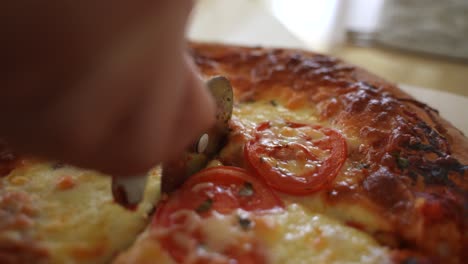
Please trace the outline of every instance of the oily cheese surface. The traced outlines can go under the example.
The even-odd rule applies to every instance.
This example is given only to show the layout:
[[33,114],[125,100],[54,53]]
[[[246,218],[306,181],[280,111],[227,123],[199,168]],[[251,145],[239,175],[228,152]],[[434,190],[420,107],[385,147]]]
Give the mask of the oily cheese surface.
[[[373,227],[383,225],[380,217],[375,215],[364,206],[342,203],[333,208],[327,205],[322,196],[296,197],[281,195],[282,200],[286,203],[286,210],[260,216],[251,216],[253,229],[247,232],[239,226],[238,217],[246,212],[239,211],[229,215],[216,215],[207,219],[199,219],[194,212],[188,212],[194,216],[186,225],[199,227],[206,236],[204,244],[205,252],[191,252],[192,256],[187,258],[195,260],[201,255],[206,256],[210,252],[221,252],[230,246],[238,244],[245,240],[250,241],[258,241],[264,248],[266,261],[273,264],[280,263],[391,263],[390,248],[381,245],[369,234],[353,227],[346,225],[346,221],[359,220]],[[244,140],[248,140],[256,126],[264,121],[285,120],[314,124],[327,125],[327,123],[318,121],[313,109],[304,107],[291,110],[284,106],[284,101],[277,96],[273,98],[267,98],[254,102],[236,104],[233,112],[232,123],[233,131],[227,144],[220,152],[220,159],[231,162],[242,152],[240,148]],[[132,247],[117,258],[116,263],[150,263],[155,259],[159,259],[158,263],[174,263],[169,254],[160,243],[157,235],[166,231],[160,229],[156,230],[150,226]],[[355,139],[349,139],[349,144],[354,144]],[[213,260],[217,256],[213,253]]]
[[[232,138],[220,153],[220,159],[226,162],[232,162],[233,157],[242,155],[243,151],[239,148],[252,138],[252,133],[258,125],[266,121],[272,122],[285,120],[295,122],[330,127],[334,126],[328,122],[319,119],[315,110],[305,106],[289,109],[286,105],[288,101],[281,97],[273,94],[271,98],[265,97],[261,100],[253,102],[237,104],[234,109]],[[363,200],[359,204],[350,200],[338,200],[331,204],[327,201],[327,197],[326,193],[317,193],[312,195],[300,196],[296,196],[281,194],[282,200],[300,204],[316,212],[323,213],[341,221],[343,225],[349,222],[358,222],[363,224],[369,230],[374,230],[378,229],[385,230],[389,228],[389,222],[377,211],[368,202]],[[356,171],[356,163],[352,161],[348,160],[335,180],[335,184],[339,186],[357,186],[364,176],[362,172]],[[362,140],[355,136],[343,134],[345,138],[347,146],[351,149],[356,148],[361,144]],[[302,169],[300,164],[294,164],[289,169],[293,171]],[[290,144],[295,143],[295,137],[289,137]],[[242,160],[243,157],[238,157],[234,159]]]
[[[271,263],[383,263],[390,263],[390,258],[388,253],[388,249],[380,245],[370,236],[360,231],[345,225],[323,214],[311,213],[295,203],[287,207],[287,213],[276,215],[270,215],[265,220],[274,227],[273,236],[271,242]],[[266,236],[271,235],[271,233],[263,235]]]
[[132,243],[138,233],[142,231],[147,221],[147,214],[151,209],[157,195],[159,172],[154,171],[150,178],[144,201],[136,211],[130,211],[122,208],[114,203],[112,197],[110,189],[110,177],[101,175],[96,172],[53,163],[28,160],[18,162],[16,168],[0,180],[0,213],[3,217],[0,221],[0,258],[3,263],[108,263],[115,254]]
[[[252,218],[253,228],[246,232],[238,223],[238,215],[246,212],[236,212],[230,215],[217,215],[204,219],[197,218],[188,225],[201,227],[202,233],[206,235],[206,243],[204,247],[204,251],[192,252],[193,256],[187,257],[196,263],[197,254],[205,256],[213,255],[212,259],[216,259],[216,254],[209,251],[220,252],[227,247],[244,242],[247,236],[249,241],[257,240],[265,246],[266,263],[276,264],[289,263],[391,263],[387,248],[380,245],[369,235],[347,226],[325,215],[311,212],[298,204],[292,203],[283,211]],[[119,256],[114,263],[152,263],[157,259],[158,263],[165,264],[175,263],[161,245],[157,238],[159,233],[166,231],[160,230],[148,229],[131,248]]]

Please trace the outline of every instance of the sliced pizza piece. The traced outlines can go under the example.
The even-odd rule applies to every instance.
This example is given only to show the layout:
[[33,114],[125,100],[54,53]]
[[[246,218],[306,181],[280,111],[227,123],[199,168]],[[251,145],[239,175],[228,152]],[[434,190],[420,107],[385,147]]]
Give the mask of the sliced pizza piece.
[[118,251],[123,249],[133,242],[139,232],[143,230],[148,220],[147,216],[158,193],[159,172],[153,171],[150,178],[144,202],[134,211],[127,210],[114,203],[111,193],[110,178],[93,171],[74,168],[63,164],[26,159],[15,158],[11,153],[3,152],[1,166],[3,174],[0,180],[0,263],[107,263]]

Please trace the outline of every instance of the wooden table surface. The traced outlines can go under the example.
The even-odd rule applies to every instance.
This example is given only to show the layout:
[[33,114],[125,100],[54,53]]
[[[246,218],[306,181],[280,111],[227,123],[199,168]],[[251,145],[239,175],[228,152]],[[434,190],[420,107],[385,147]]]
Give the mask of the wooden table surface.
[[399,51],[380,47],[358,47],[350,44],[346,44],[334,49],[330,53],[351,63],[361,66],[370,71],[388,80],[398,83],[403,83],[426,88],[448,92],[468,97],[468,62],[452,60],[444,58]]

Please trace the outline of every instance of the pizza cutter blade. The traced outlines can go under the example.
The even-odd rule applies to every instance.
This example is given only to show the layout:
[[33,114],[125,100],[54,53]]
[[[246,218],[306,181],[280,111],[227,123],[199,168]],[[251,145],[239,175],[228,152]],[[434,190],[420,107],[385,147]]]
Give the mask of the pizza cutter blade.
[[[206,84],[216,103],[216,121],[213,127],[206,132],[199,136],[198,140],[193,144],[183,153],[175,159],[162,164],[161,191],[164,193],[171,193],[176,189],[191,175],[197,172],[205,167],[210,159],[214,157],[221,148],[224,141],[229,130],[228,123],[232,115],[233,105],[233,91],[228,79],[222,76],[217,76],[209,79]],[[134,209],[142,201],[148,174],[143,176],[127,177],[112,177],[112,193],[115,202],[129,209]]]

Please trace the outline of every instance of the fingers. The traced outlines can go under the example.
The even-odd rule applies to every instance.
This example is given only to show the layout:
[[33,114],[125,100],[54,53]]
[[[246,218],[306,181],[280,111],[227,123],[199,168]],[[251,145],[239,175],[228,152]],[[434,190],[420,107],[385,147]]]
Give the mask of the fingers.
[[[182,152],[188,145],[192,143],[205,131],[214,123],[214,103],[207,89],[196,72],[191,67],[186,67],[185,74],[180,70],[180,78],[182,81],[182,92],[181,96],[172,100],[161,102],[159,99],[159,91],[154,89],[154,95],[150,95],[134,121],[133,130],[127,136],[131,135],[132,140],[126,139],[131,144],[124,149],[129,150],[127,159],[119,169],[113,172],[124,176],[144,172],[158,162],[169,160]],[[171,90],[175,87],[167,87]]]
[[173,150],[167,153],[166,159],[171,159],[180,152],[180,148],[192,143],[199,138],[193,138],[198,137],[210,127],[215,122],[215,107],[213,99],[207,87],[201,82],[201,78],[196,71],[190,61],[188,61],[189,67],[189,71],[188,78],[186,82],[187,86],[187,93],[185,94],[183,104],[178,110],[178,114],[176,126],[174,130],[174,142],[179,143],[173,145]]
[[[170,159],[181,152],[201,134],[209,128],[214,122],[214,103],[207,89],[194,69],[185,65],[179,69],[180,87],[175,86],[163,87],[159,89],[148,89],[148,93],[140,97],[140,101],[131,110],[119,115],[121,119],[98,130],[100,132],[105,131],[102,141],[98,141],[95,148],[90,147],[81,148],[82,152],[69,157],[74,164],[78,164],[82,166],[95,168],[113,175],[128,176],[141,174],[160,162]],[[179,89],[181,94],[169,95],[165,93]]]
[[[110,16],[103,20],[106,15],[103,8],[88,1],[77,2],[73,15],[66,12],[74,21],[64,21],[62,31],[78,42],[63,48],[64,43],[50,43],[52,47],[60,46],[57,50],[61,55],[74,54],[74,56],[62,56],[70,59],[67,63],[73,65],[68,73],[64,63],[47,64],[47,72],[41,72],[40,64],[33,55],[28,67],[42,73],[41,81],[16,95],[27,99],[26,108],[16,109],[13,102],[8,110],[9,120],[15,121],[8,125],[2,124],[2,135],[24,152],[60,160],[84,167],[96,169],[113,174],[126,175],[142,172],[179,152],[214,121],[214,106],[208,93],[196,72],[183,55],[185,51],[185,26],[192,2],[188,0],[178,1],[120,1],[113,2],[113,7],[109,10]],[[44,100],[37,102],[32,98],[38,94],[44,94]],[[98,23],[95,28],[83,22],[89,21]],[[54,77],[55,70],[66,74]],[[134,6],[125,9],[132,2]],[[75,26],[83,28],[71,28],[70,24]],[[57,39],[67,39],[65,35]],[[62,77],[66,79],[55,82]],[[21,86],[19,81],[15,86]],[[69,10],[64,7],[60,10]]]

